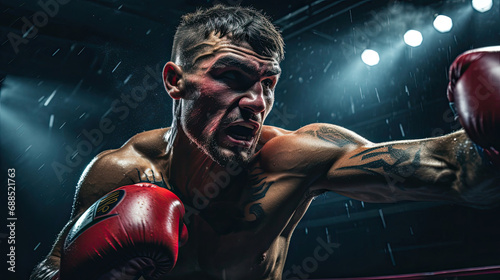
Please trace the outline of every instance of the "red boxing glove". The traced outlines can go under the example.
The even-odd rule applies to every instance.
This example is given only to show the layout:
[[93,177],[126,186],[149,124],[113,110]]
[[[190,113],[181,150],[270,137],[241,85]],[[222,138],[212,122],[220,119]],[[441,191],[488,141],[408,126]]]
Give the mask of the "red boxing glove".
[[454,105],[460,121],[467,134],[481,149],[478,149],[489,162],[500,168],[500,55],[500,46],[496,46],[472,50],[460,55],[454,62],[450,68],[450,82],[448,88],[448,98]]
[[84,279],[137,279],[141,275],[147,279],[157,279],[171,270],[176,262],[179,248],[187,239],[187,229],[182,220],[185,211],[182,203],[178,197],[168,190],[149,183],[140,183],[119,188],[109,193],[89,207],[71,228],[66,238],[61,259],[60,276],[61,280]]

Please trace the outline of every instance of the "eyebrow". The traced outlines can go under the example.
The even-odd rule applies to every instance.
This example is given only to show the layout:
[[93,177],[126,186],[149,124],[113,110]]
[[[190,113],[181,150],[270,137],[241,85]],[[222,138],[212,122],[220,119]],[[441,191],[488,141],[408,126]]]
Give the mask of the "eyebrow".
[[[245,72],[253,75],[258,74],[259,74],[259,70],[253,65],[242,60],[234,58],[229,56],[225,56],[217,60],[210,68],[211,69],[215,69],[229,67],[235,67],[240,69]],[[272,76],[277,75],[281,73],[281,71],[278,67],[274,67],[271,69],[269,69],[264,72],[264,76]]]

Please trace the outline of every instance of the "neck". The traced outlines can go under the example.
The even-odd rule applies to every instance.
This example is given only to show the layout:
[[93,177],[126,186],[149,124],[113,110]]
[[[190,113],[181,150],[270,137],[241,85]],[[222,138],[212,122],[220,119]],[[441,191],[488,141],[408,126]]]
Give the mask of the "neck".
[[180,191],[184,197],[190,199],[192,204],[197,208],[204,203],[208,203],[211,199],[222,199],[227,192],[223,192],[223,189],[229,185],[229,181],[232,180],[230,172],[226,171],[227,167],[223,167],[214,161],[204,152],[197,147],[196,144],[191,142],[182,129],[178,126],[178,130],[175,136],[170,139],[174,141],[169,153],[171,153],[170,174],[169,180],[173,187]]

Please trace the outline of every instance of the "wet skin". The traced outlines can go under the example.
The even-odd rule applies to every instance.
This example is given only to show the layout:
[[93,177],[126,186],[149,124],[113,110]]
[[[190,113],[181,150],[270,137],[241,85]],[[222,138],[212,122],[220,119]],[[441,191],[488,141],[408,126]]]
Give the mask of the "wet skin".
[[[491,186],[498,185],[500,178],[481,166],[481,161],[465,134],[460,132],[436,138],[375,144],[348,130],[331,124],[312,124],[293,131],[262,125],[274,102],[274,89],[281,73],[276,58],[260,56],[243,44],[236,45],[225,39],[212,38],[199,47],[200,51],[194,60],[195,67],[187,72],[173,62],[166,63],[164,80],[168,93],[181,103],[180,127],[175,137],[169,137],[170,129],[160,129],[137,134],[119,149],[103,152],[89,165],[79,182],[72,219],[63,230],[50,257],[56,264],[60,255],[60,245],[68,230],[81,213],[104,194],[120,186],[141,182],[151,182],[170,189],[180,197],[187,209],[185,219],[189,232],[189,240],[180,250],[177,265],[164,279],[281,279],[289,242],[294,229],[315,196],[326,191],[332,191],[360,200],[371,202],[392,202],[404,200],[443,200],[480,205],[498,198],[498,194],[492,196]],[[173,142],[173,148],[169,150],[166,138]]]

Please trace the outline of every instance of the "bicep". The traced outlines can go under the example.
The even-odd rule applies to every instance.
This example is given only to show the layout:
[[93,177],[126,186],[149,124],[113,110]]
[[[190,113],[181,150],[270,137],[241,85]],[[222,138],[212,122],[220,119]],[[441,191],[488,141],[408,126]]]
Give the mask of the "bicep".
[[146,182],[158,185],[158,186],[167,187],[165,181],[164,170],[155,166],[148,157],[136,150],[133,144],[129,145],[127,144],[121,148],[116,150],[106,151],[96,156],[86,168],[79,181],[76,189],[73,210],[73,216],[84,211],[95,202],[106,194],[120,187],[134,184],[142,182]]

